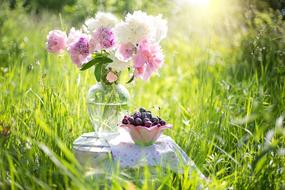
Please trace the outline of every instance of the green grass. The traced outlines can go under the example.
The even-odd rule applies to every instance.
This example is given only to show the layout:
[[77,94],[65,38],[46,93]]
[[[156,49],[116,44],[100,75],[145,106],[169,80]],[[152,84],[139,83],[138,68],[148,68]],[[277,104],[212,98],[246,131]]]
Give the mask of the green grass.
[[[210,180],[203,185],[211,189],[285,189],[285,159],[284,154],[285,132],[283,123],[285,102],[284,65],[284,33],[274,33],[270,30],[262,34],[259,28],[249,28],[246,34],[242,34],[238,29],[234,29],[234,33],[238,40],[234,43],[232,38],[223,38],[212,28],[206,28],[212,33],[205,38],[191,34],[179,20],[183,15],[174,15],[169,14],[170,33],[169,38],[162,43],[166,58],[166,62],[160,73],[160,77],[155,76],[148,82],[138,80],[135,84],[126,85],[132,95],[130,111],[142,106],[147,108],[160,107],[160,115],[173,125],[174,129],[165,132],[177,142]],[[127,173],[119,172],[98,179],[84,171],[74,157],[71,150],[73,141],[84,132],[89,132],[93,130],[88,117],[85,99],[88,88],[96,82],[92,72],[80,72],[71,62],[67,55],[60,57],[47,54],[44,45],[46,35],[52,28],[61,26],[57,16],[44,15],[40,18],[29,16],[20,11],[8,12],[9,16],[0,29],[0,131],[0,189],[120,189],[124,188],[153,189],[195,189],[200,180],[195,176],[177,175],[168,171],[166,176],[160,175],[151,181],[147,169],[131,171],[133,175]],[[268,51],[251,54],[250,49],[265,46]],[[136,179],[144,175],[145,182],[141,182]],[[274,134],[269,140],[264,140],[269,137],[270,131]],[[259,42],[254,38],[259,35]],[[66,24],[62,27],[67,28],[68,18]],[[248,46],[240,42],[248,42]],[[264,56],[261,61],[258,56]],[[10,134],[5,133],[9,130]]]

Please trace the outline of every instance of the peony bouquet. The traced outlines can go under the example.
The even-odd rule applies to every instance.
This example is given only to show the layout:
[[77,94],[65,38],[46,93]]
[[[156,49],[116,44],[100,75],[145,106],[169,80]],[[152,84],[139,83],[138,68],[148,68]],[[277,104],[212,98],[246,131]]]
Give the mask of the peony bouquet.
[[135,78],[141,78],[147,81],[152,74],[157,72],[164,62],[164,56],[159,44],[161,40],[165,38],[167,33],[167,21],[162,19],[161,15],[155,16],[151,16],[141,11],[136,11],[131,14],[127,14],[124,20],[120,21],[113,15],[109,13],[98,12],[94,18],[87,19],[79,31],[72,27],[67,37],[66,32],[59,30],[54,30],[49,32],[46,45],[48,52],[60,54],[66,50],[70,56],[73,63],[77,65],[80,70],[86,70],[94,66],[94,72],[96,80],[108,84],[116,83],[122,71],[128,69],[132,74],[129,83]]

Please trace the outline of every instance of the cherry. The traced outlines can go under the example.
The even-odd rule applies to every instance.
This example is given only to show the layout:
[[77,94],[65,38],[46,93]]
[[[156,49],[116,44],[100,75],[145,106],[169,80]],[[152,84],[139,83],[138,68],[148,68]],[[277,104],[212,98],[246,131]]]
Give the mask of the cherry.
[[140,126],[138,125],[143,125],[143,121],[141,120],[142,119],[137,117],[135,120],[135,125]]
[[129,122],[127,118],[124,118],[122,121],[123,124],[128,124]]
[[130,124],[134,125],[134,119],[131,115],[129,118],[128,116],[128,120]]
[[163,126],[166,125],[166,122],[163,120],[162,120],[158,123],[161,123],[159,124]]
[[147,121],[143,124],[147,127],[149,127],[153,124],[152,123],[151,121]]
[[134,114],[134,118],[141,118],[141,112],[137,112]]

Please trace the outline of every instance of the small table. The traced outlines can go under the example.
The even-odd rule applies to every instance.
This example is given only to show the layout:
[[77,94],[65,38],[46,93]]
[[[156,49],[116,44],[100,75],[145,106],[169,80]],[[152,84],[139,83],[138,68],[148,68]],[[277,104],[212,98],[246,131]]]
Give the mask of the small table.
[[104,134],[105,138],[99,138],[92,133],[85,133],[75,140],[73,144],[73,150],[77,159],[84,167],[91,168],[101,172],[112,172],[113,168],[118,168],[118,164],[121,169],[132,169],[146,166],[155,167],[161,167],[165,169],[169,169],[176,173],[184,173],[186,167],[189,172],[189,176],[194,171],[199,174],[200,178],[205,179],[204,175],[200,171],[193,162],[186,154],[175,142],[170,136],[163,135],[158,139],[156,143],[150,146],[141,146],[134,144],[127,132],[121,130],[120,134],[111,136]]

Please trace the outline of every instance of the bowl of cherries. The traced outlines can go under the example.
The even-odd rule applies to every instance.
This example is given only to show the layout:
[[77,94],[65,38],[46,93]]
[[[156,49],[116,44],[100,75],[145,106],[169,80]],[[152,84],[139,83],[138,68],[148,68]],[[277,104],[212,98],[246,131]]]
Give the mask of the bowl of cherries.
[[156,116],[152,115],[151,111],[147,111],[146,109],[140,107],[139,111],[138,111],[133,114],[129,115],[125,115],[120,126],[128,131],[132,139],[135,143],[136,144],[144,146],[148,146],[153,144],[158,139],[165,129],[172,128],[172,125],[167,124],[165,121],[160,118]]

